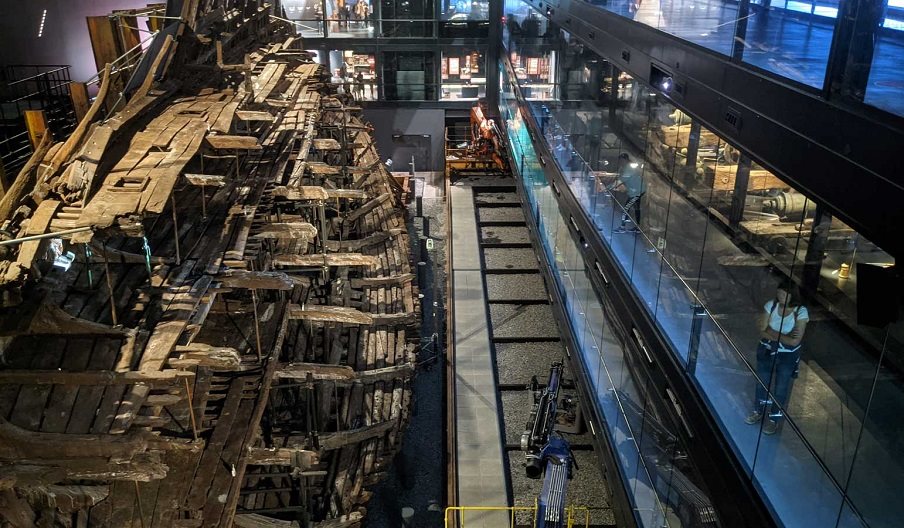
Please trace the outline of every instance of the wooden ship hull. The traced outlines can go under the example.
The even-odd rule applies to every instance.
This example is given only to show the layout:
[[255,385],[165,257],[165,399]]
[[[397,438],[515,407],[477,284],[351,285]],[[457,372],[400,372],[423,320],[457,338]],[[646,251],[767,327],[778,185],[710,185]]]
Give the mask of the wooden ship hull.
[[370,492],[397,451],[409,412],[419,316],[400,187],[384,167],[354,101],[329,83],[329,73],[313,62],[270,5],[257,2],[187,0],[157,36],[127,84],[108,64],[97,98],[71,138],[56,143],[47,135],[0,204],[0,473],[0,526],[198,527],[359,526]]

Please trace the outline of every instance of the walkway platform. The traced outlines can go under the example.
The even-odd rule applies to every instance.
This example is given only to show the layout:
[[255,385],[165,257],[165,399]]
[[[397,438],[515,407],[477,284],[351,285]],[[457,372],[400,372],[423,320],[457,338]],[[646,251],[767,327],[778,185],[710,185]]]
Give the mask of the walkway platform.
[[[467,180],[451,185],[449,198],[451,210],[451,270],[454,344],[451,353],[453,359],[455,410],[455,437],[456,477],[459,506],[505,506],[510,504],[506,480],[506,466],[503,434],[501,430],[497,391],[489,329],[473,189]],[[467,527],[498,528],[509,524],[508,514],[504,512],[475,512],[467,517]]]

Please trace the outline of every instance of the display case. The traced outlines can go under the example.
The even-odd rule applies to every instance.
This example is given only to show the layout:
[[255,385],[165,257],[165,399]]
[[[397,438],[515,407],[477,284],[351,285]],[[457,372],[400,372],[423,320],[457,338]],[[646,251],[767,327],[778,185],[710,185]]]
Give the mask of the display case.
[[441,61],[441,75],[442,87],[441,98],[445,100],[466,99],[475,100],[486,95],[486,68],[484,55],[480,51],[473,50],[459,53],[443,53]]

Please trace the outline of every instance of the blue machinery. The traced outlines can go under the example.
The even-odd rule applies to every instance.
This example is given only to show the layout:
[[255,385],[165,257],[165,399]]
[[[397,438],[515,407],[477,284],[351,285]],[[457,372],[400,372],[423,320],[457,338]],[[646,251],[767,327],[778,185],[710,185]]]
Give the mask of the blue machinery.
[[535,376],[531,381],[534,402],[530,417],[521,438],[521,448],[525,452],[526,474],[529,478],[537,479],[545,475],[543,486],[538,502],[535,528],[560,528],[565,526],[566,520],[565,510],[567,485],[572,473],[572,466],[576,466],[569,443],[555,431],[557,420],[559,395],[564,367],[562,363],[554,363],[550,369],[549,381],[545,388],[540,388]]

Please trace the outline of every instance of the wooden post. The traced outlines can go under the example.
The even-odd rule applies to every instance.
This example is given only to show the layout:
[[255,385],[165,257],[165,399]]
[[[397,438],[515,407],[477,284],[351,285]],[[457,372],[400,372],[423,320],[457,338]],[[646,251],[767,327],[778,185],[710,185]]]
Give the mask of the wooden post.
[[[115,18],[104,15],[105,16],[92,16],[86,17],[92,49],[98,71],[103,70],[106,64],[115,62],[125,50],[119,49],[119,39],[117,33]],[[122,74],[115,74],[110,80],[110,93],[121,93],[125,85]],[[112,107],[116,104],[112,98],[103,102],[109,114]]]
[[259,362],[262,362],[262,348],[260,334],[260,328],[258,312],[258,305],[256,293],[256,289],[251,289],[253,304],[253,312],[255,327],[256,349]]
[[46,119],[43,110],[25,110],[24,113],[25,123],[32,146],[36,150],[47,129]]
[[197,441],[199,437],[197,424],[193,404],[193,396],[191,388],[189,383],[188,378],[184,378],[185,389],[188,401],[190,420],[191,422],[194,440]]
[[[202,182],[200,186],[201,187],[202,199],[202,219],[207,219],[206,208],[206,195],[205,186]],[[200,154],[200,159],[201,173],[203,174],[205,173],[204,168],[204,159],[205,157],[203,151]]]
[[106,251],[106,244],[104,241],[103,246],[104,253],[103,257],[104,263],[105,275],[110,295],[110,303],[113,326],[118,326],[118,320],[115,302],[114,290]]
[[87,89],[87,85],[85,83],[73,82],[70,85],[70,98],[74,108],[77,121],[80,122],[85,116],[87,114],[90,107]]
[[180,244],[179,239],[179,226],[177,216],[175,197],[175,194],[171,195],[172,215],[173,221],[174,237],[176,257],[176,266],[179,266],[181,263]]

